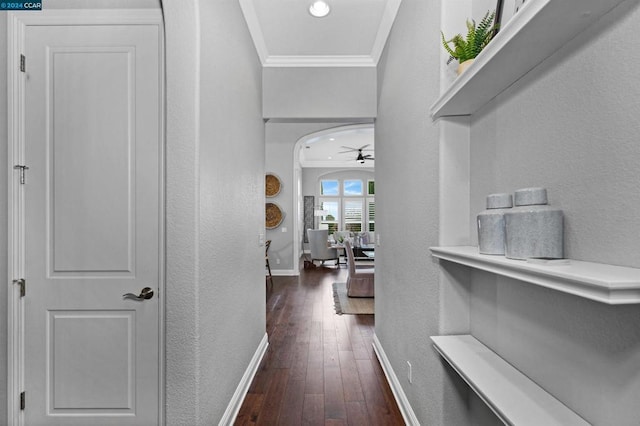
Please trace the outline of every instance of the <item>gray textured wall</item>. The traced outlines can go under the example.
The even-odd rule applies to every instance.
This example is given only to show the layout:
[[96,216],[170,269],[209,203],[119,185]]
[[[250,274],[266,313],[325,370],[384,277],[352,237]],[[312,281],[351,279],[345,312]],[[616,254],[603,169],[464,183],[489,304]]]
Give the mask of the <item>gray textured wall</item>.
[[258,234],[264,230],[264,125],[261,112],[261,67],[237,1],[195,2],[168,0],[164,2],[167,27],[167,207],[167,424],[212,425],[219,421],[265,333],[264,247],[258,245]]
[[265,118],[321,118],[325,119],[336,118],[365,118],[376,117],[376,69],[372,67],[311,67],[307,68],[291,67],[272,68],[266,67],[263,71],[264,96],[263,103],[263,113]]
[[199,331],[195,308],[198,301],[197,249],[198,227],[197,221],[198,197],[197,189],[198,151],[199,106],[196,101],[199,91],[197,75],[198,54],[197,9],[196,2],[186,2],[163,0],[163,11],[165,15],[166,65],[166,103],[167,107],[166,140],[167,193],[166,198],[167,242],[166,285],[166,408],[167,424],[181,422],[197,425],[197,409],[199,401]]
[[234,0],[200,2],[202,38],[200,103],[201,109],[201,123],[199,210],[200,224],[199,309],[201,363],[200,397],[199,424],[210,425],[219,420],[266,332],[265,311],[264,245],[258,244],[259,234],[264,234],[264,158],[265,128],[261,113],[261,66],[238,2]]
[[[418,419],[424,425],[454,425],[445,406],[443,367],[441,361],[432,349],[429,336],[439,334],[440,313],[439,268],[429,257],[428,247],[438,245],[438,156],[439,132],[428,116],[429,107],[439,94],[439,66],[440,46],[436,41],[440,36],[440,2],[428,2],[421,0],[404,0],[401,5],[379,69],[379,103],[376,127],[376,226],[381,244],[376,250],[376,333]],[[413,384],[407,381],[407,361],[411,362],[413,369]]]
[[[522,187],[542,186],[548,189],[550,203],[564,209],[566,256],[574,259],[640,268],[638,238],[640,234],[639,145],[640,87],[635,67],[640,63],[639,42],[636,35],[640,9],[637,1],[627,1],[567,45],[473,117],[471,139],[471,222],[484,207],[484,197],[491,192],[509,192]],[[594,425],[636,425],[640,414],[637,396],[640,392],[640,311],[637,305],[613,307],[481,272],[473,274],[472,333]]]

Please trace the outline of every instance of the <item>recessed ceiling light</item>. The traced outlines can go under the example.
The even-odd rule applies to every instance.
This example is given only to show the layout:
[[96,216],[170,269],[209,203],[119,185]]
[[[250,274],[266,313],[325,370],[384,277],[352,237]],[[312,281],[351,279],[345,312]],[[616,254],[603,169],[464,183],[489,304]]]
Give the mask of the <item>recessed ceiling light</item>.
[[309,12],[312,16],[320,18],[328,15],[330,11],[330,7],[329,7],[328,3],[322,0],[317,0],[312,3],[309,8]]

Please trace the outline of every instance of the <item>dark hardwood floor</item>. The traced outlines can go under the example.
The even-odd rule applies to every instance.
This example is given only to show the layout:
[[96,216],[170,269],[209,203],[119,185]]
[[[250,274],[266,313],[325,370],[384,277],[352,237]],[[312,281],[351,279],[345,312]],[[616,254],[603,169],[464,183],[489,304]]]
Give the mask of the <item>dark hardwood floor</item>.
[[274,277],[273,289],[269,288],[267,294],[267,330],[269,337],[269,347],[237,417],[235,425],[257,424],[262,425],[404,425],[403,420],[373,349],[374,315],[335,315],[331,283],[346,280],[346,268],[328,267],[301,271],[300,277]]

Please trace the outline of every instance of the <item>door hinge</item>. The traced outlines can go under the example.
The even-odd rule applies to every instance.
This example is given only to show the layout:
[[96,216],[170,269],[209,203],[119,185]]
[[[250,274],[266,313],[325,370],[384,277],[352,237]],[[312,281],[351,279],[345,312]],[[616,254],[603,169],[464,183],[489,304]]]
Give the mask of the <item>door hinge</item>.
[[17,170],[19,170],[20,174],[20,184],[25,184],[26,179],[25,174],[29,167],[25,165],[14,165],[14,169]]
[[26,283],[25,279],[21,278],[22,279],[17,279],[13,280],[14,285],[15,284],[18,284],[20,287],[20,297],[24,297],[26,293]]
[[20,71],[22,72],[26,72],[26,58],[24,54],[21,54],[20,57]]
[[25,410],[26,400],[25,393],[24,391],[20,393],[20,410]]

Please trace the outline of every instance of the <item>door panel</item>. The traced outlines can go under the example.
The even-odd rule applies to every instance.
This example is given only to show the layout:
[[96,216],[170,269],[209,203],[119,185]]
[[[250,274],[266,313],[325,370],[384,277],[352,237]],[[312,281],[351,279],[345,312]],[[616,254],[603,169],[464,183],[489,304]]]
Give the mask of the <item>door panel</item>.
[[[53,260],[52,273],[101,272],[132,272],[134,261],[135,212],[133,203],[135,178],[135,139],[130,125],[135,122],[134,97],[135,89],[130,83],[134,74],[135,58],[132,48],[104,49],[81,48],[50,48],[46,78],[51,82],[47,95],[52,99],[49,134],[50,138],[47,165],[50,171],[49,191],[52,212],[51,235]],[[77,92],[82,93],[82,102],[76,102]],[[81,204],[83,209],[82,216],[75,213]]]
[[[24,389],[26,393],[25,425],[153,425],[159,422],[160,363],[159,340],[159,294],[161,276],[162,188],[160,35],[158,25],[40,25],[25,27],[25,54],[28,63],[24,92],[25,118],[24,158],[29,167],[24,185],[25,269],[27,292],[24,301]],[[139,294],[143,287],[151,287],[156,295],[150,299],[122,298],[125,293]]]
[[[50,373],[48,393],[50,397],[49,403],[53,414],[76,412],[80,410],[90,410],[95,414],[131,413],[135,406],[135,326],[135,311],[49,311],[47,341],[50,345],[47,349],[47,368]],[[96,387],[93,382],[103,377],[110,377],[105,386]]]

